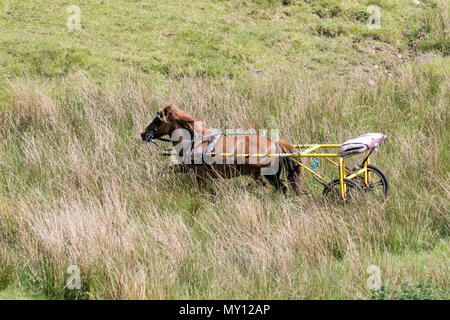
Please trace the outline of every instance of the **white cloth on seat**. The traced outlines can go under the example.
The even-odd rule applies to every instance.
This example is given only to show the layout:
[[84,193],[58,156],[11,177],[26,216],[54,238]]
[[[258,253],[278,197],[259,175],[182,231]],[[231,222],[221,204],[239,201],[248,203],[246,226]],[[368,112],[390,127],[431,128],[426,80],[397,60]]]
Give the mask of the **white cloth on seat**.
[[342,144],[339,150],[340,155],[343,156],[351,154],[364,152],[366,150],[374,148],[378,146],[387,136],[381,133],[368,133],[346,141]]

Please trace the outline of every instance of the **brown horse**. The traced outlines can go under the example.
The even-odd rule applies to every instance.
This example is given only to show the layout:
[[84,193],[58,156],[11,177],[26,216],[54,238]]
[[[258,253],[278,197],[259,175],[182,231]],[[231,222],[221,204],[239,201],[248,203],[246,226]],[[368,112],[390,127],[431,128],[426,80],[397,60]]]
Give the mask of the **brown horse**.
[[[179,164],[173,167],[179,172],[193,172],[202,179],[219,177],[232,178],[241,175],[247,175],[252,177],[259,183],[265,185],[264,177],[277,189],[286,194],[287,188],[280,178],[281,171],[286,169],[288,183],[298,195],[303,194],[301,183],[301,167],[288,158],[268,157],[252,157],[248,156],[238,157],[223,157],[219,153],[240,154],[262,154],[295,153],[296,149],[290,144],[284,140],[274,141],[263,135],[256,134],[241,136],[224,136],[220,132],[210,129],[202,128],[200,120],[191,116],[185,112],[172,105],[168,105],[158,111],[155,118],[141,135],[143,141],[156,143],[155,139],[171,141],[176,151]],[[164,135],[169,135],[172,140],[162,139]]]

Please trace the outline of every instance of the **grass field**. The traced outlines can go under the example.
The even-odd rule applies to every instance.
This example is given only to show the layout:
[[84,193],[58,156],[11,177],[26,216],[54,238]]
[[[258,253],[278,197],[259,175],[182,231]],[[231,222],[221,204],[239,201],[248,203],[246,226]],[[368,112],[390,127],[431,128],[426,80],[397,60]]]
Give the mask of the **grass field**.
[[[266,0],[128,1],[30,1],[8,0],[0,2],[0,247],[0,299],[205,299],[264,298],[284,299],[449,299],[450,157],[449,103],[450,99],[449,10],[448,0],[412,1]],[[166,103],[174,103],[196,116],[202,116],[209,128],[280,129],[280,137],[293,143],[337,143],[366,132],[382,132],[389,135],[372,161],[386,172],[392,185],[388,201],[360,206],[328,206],[321,199],[321,189],[308,174],[303,177],[308,196],[282,195],[270,189],[247,186],[251,179],[218,180],[201,189],[188,177],[160,173],[170,164],[153,145],[141,143],[139,134],[154,117],[154,112]],[[81,290],[66,288],[69,265],[77,265],[81,272]],[[382,17],[379,30],[367,27],[368,5],[378,5]],[[367,286],[369,265],[379,266],[382,289],[374,291]],[[80,9],[81,29],[67,28],[68,7],[75,3]],[[321,162],[319,170],[331,178],[339,173]]]

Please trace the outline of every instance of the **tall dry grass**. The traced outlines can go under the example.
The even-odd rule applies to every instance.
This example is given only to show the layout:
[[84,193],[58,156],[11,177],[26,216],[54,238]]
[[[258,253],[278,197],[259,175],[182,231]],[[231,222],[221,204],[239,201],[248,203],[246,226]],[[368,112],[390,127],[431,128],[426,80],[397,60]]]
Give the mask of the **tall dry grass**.
[[[354,83],[344,79],[312,78],[284,70],[242,80],[217,81],[191,77],[158,83],[146,83],[132,78],[116,80],[101,88],[81,73],[72,74],[61,84],[42,84],[34,79],[11,81],[11,109],[1,112],[0,205],[0,284],[3,288],[13,283],[51,298],[115,298],[128,299],[159,298],[352,298],[371,297],[366,285],[368,265],[380,265],[384,282],[397,286],[406,279],[417,281],[429,277],[438,288],[449,288],[445,259],[432,257],[432,267],[426,269],[416,255],[424,255],[449,236],[448,109],[449,87],[448,73],[437,73],[425,65],[400,67],[392,79],[378,78],[376,84]],[[300,198],[291,194],[286,197],[271,190],[245,187],[249,182],[244,178],[228,181],[216,181],[206,188],[199,188],[186,176],[174,176],[163,171],[168,163],[154,146],[141,143],[139,134],[152,118],[156,109],[169,101],[206,121],[209,126],[221,128],[277,128],[284,139],[294,142],[339,142],[364,132],[381,131],[390,136],[373,161],[389,175],[392,186],[390,197],[385,203],[367,203],[362,206],[329,206],[321,201],[321,191],[308,176],[303,177],[310,195]],[[82,290],[66,289],[67,267],[73,264],[81,268]],[[321,167],[326,174],[337,175],[334,169]]]

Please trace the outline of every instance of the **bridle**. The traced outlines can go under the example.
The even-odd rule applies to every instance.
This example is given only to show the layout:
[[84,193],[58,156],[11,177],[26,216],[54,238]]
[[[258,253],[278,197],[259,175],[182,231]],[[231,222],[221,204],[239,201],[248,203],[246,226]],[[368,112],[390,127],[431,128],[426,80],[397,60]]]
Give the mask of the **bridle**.
[[[163,123],[162,119],[161,121],[162,113],[163,112],[159,111],[157,113],[156,111],[156,116],[151,123],[150,126],[154,126],[153,127],[147,134],[146,132],[145,139],[146,141],[154,143],[156,146],[160,147],[160,146],[155,140],[154,135],[155,133],[160,127]],[[171,141],[170,139],[160,138],[155,138],[162,141],[170,142]]]

